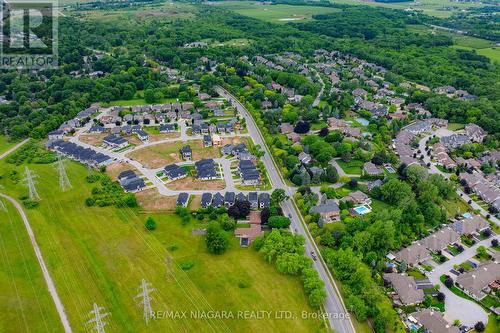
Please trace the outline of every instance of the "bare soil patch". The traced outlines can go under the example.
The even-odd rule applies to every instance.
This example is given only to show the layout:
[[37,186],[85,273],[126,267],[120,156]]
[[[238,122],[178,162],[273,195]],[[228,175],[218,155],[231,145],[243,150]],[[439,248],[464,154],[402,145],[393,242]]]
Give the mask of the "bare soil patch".
[[106,172],[109,177],[114,180],[116,180],[118,175],[122,172],[127,170],[131,170],[135,172],[135,173],[139,175],[141,174],[135,167],[130,164],[126,162],[113,162],[113,163],[107,166],[106,168]]
[[106,133],[93,133],[91,134],[84,134],[80,135],[79,139],[80,141],[90,145],[98,147],[102,145],[103,141],[104,138],[108,135],[110,134]]
[[207,181],[199,180],[195,178],[189,176],[182,179],[176,180],[165,185],[172,190],[216,190],[225,188],[225,184],[224,180],[211,180]]
[[136,193],[136,197],[141,207],[146,211],[158,211],[175,210],[176,206],[177,196],[164,196],[160,194],[156,188],[146,190],[142,191]]

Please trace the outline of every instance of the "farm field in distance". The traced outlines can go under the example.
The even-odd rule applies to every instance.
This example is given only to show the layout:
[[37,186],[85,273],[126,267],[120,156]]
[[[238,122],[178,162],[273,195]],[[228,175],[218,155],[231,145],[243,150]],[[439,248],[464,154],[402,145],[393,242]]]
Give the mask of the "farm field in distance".
[[430,33],[442,35],[450,37],[453,39],[454,43],[453,47],[473,51],[471,50],[475,50],[477,54],[485,56],[489,58],[493,61],[500,61],[500,48],[496,47],[494,42],[492,41],[471,36],[467,36],[451,32],[433,28],[422,25],[412,25],[407,28],[412,32],[421,33]]
[[466,8],[486,6],[477,3],[467,2],[462,3],[458,2],[452,2],[448,0],[428,0],[414,1],[390,3],[385,3],[372,1],[354,0],[333,0],[332,3],[339,4],[355,5],[372,6],[376,6],[395,9],[402,9],[411,8],[415,10],[419,10],[428,15],[437,17],[446,18]]
[[[141,209],[86,207],[85,201],[94,186],[84,180],[90,171],[76,162],[66,161],[66,169],[73,188],[63,194],[59,189],[57,172],[53,165],[28,165],[39,177],[38,190],[41,196],[40,206],[26,211],[48,267],[75,332],[86,332],[89,328],[84,325],[90,318],[88,314],[94,302],[112,314],[107,319],[106,332],[187,331],[219,332],[224,331],[266,331],[287,332],[292,325],[295,332],[314,332],[320,330],[322,323],[316,319],[270,320],[245,320],[231,319],[223,321],[218,319],[154,320],[146,327],[142,318],[142,308],[135,297],[142,279],[146,279],[156,289],[153,293],[152,309],[158,311],[177,310],[182,311],[223,310],[227,311],[268,310],[312,311],[308,304],[300,282],[296,277],[281,275],[251,248],[244,249],[239,247],[237,239],[231,237],[231,247],[224,256],[215,256],[208,253],[202,237],[191,235],[192,228],[201,226],[193,220],[186,226],[182,226],[178,217],[172,213],[154,214],[144,214]],[[17,199],[27,191],[17,179],[16,170],[19,176],[25,166],[11,166],[0,160],[0,167],[3,176],[0,182],[6,193]],[[147,216],[153,216],[159,225],[154,232],[145,232],[144,223]],[[169,275],[165,262],[169,253],[173,258],[174,278]],[[49,317],[51,327],[50,332],[57,332],[54,321],[58,322],[55,313]],[[46,288],[43,280],[37,283],[37,292],[45,292]],[[194,265],[190,270],[183,270],[178,267],[186,263]],[[40,315],[33,314],[29,317],[32,322],[41,321]],[[20,265],[23,259],[19,258],[10,265]],[[5,264],[0,269],[4,275]],[[40,301],[48,298],[42,295]]]
[[227,1],[216,5],[235,11],[242,15],[248,16],[270,22],[277,23],[286,23],[292,21],[297,21],[311,19],[313,15],[321,14],[325,14],[337,11],[339,10],[335,8],[308,6],[275,5],[270,6],[266,5],[259,5],[255,2],[245,1]]

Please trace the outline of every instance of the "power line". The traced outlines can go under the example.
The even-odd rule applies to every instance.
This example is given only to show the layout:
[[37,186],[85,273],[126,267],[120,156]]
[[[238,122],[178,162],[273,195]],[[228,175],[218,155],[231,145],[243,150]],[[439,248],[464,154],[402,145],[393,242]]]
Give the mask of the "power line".
[[57,168],[59,175],[59,184],[61,191],[65,192],[66,191],[73,187],[72,186],[67,175],[64,165],[64,162],[60,154],[58,157]]
[[26,165],[24,174],[25,178],[23,179],[24,183],[28,186],[30,200],[38,201],[41,199],[40,198],[37,191],[35,186],[36,182],[37,175],[33,172],[32,172]]
[[165,261],[166,262],[167,274],[167,279],[174,278],[174,272],[172,262],[173,264],[173,260],[172,256],[171,256],[167,254]]
[[5,204],[1,198],[0,199],[0,210],[2,210],[6,212],[7,212],[7,208]]
[[151,299],[150,293],[156,289],[150,288],[150,283],[149,283],[144,279],[142,279],[141,285],[139,288],[141,292],[135,297],[138,298],[142,298],[142,301],[139,303],[143,305],[143,318],[147,326],[153,314],[151,303],[152,297]]
[[89,320],[86,324],[93,324],[95,325],[91,328],[94,330],[98,333],[105,333],[104,326],[108,323],[102,319],[110,315],[110,313],[102,313],[100,312],[105,310],[104,307],[99,307],[95,302],[93,305],[93,309],[89,314],[93,316],[93,318]]

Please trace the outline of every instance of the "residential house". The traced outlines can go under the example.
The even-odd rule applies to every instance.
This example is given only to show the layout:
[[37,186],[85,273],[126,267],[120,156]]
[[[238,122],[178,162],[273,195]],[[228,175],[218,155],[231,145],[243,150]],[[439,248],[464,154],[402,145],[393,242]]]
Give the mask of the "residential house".
[[465,126],[465,131],[467,135],[473,142],[477,142],[481,143],[487,135],[487,133],[479,126],[475,124],[470,123]]
[[236,196],[234,192],[231,192],[229,191],[225,193],[224,198],[224,206],[227,208],[231,207],[235,202],[235,196]]
[[340,209],[337,203],[334,199],[327,199],[326,196],[323,196],[320,203],[316,206],[315,206],[310,209],[310,213],[318,213],[323,221],[327,223],[329,222],[336,221],[340,220]]
[[363,166],[363,175],[373,177],[383,176],[384,174],[384,172],[382,168],[378,166],[371,162],[365,162]]
[[174,124],[170,124],[166,123],[168,124],[161,124],[159,128],[160,133],[169,133],[177,131]]
[[103,140],[103,144],[108,147],[115,149],[117,149],[125,147],[128,145],[128,141],[125,139],[117,135],[108,135],[110,136],[106,136]]
[[298,157],[301,163],[305,165],[309,164],[311,161],[311,156],[308,154],[304,152],[300,152],[302,153],[299,153]]
[[241,192],[237,194],[235,198],[237,202],[238,201],[241,202],[248,201],[247,196],[243,193]]
[[206,208],[210,206],[212,202],[212,194],[206,192],[202,194],[201,203],[202,208]]
[[64,132],[61,130],[55,130],[48,133],[48,139],[51,140],[62,140],[64,136]]
[[212,137],[208,134],[207,134],[203,136],[203,144],[205,148],[207,147],[211,147],[212,145]]
[[203,159],[196,162],[195,161],[195,166],[197,177],[198,179],[205,180],[209,180],[216,179],[217,177],[216,165],[214,160],[212,159]]
[[426,247],[421,244],[417,242],[407,247],[402,249],[393,255],[398,262],[405,262],[409,265],[413,266],[417,264],[425,261],[431,258],[430,251]]
[[187,177],[187,173],[185,169],[181,167],[180,167],[176,164],[171,164],[164,167],[164,174],[169,178],[167,179],[174,180],[181,179]]
[[280,130],[282,134],[287,134],[293,132],[293,126],[291,124],[287,123],[282,123],[280,126]]
[[460,235],[468,235],[480,232],[490,227],[488,221],[479,215],[475,214],[470,218],[465,218],[457,221],[452,224],[452,228]]
[[187,207],[189,200],[189,194],[185,192],[180,192],[177,198],[176,205],[177,206]]
[[462,333],[458,326],[453,326],[445,319],[443,314],[439,311],[432,309],[424,309],[417,312],[415,312],[409,315],[409,320],[413,319],[417,324],[422,326],[426,329],[422,331],[424,332],[426,331],[430,333]]
[[267,193],[264,192],[259,194],[259,208],[263,209],[264,208],[269,208],[270,204],[270,195]]
[[423,245],[431,251],[436,252],[441,251],[447,248],[451,244],[457,242],[460,238],[459,234],[456,231],[449,227],[444,227],[421,240],[422,245]]
[[218,135],[217,134],[213,134],[212,137],[212,145],[218,147],[222,145],[222,138]]
[[216,208],[222,207],[224,204],[224,196],[221,194],[217,192],[214,196],[213,194],[212,203],[211,205]]
[[341,200],[346,201],[350,201],[354,203],[356,205],[367,205],[371,204],[371,199],[368,195],[358,190],[348,194],[347,196],[341,199]]
[[185,160],[191,160],[192,156],[192,151],[190,146],[188,145],[186,145],[182,147],[180,151],[181,157]]
[[240,246],[242,247],[246,247],[250,246],[253,241],[259,236],[262,234],[261,224],[251,224],[249,228],[237,228],[234,233],[236,237],[240,238]]
[[465,273],[459,275],[456,280],[456,284],[467,294],[476,300],[480,300],[484,298],[487,294],[491,288],[489,286],[496,281],[500,280],[500,264],[496,263],[487,263],[481,265],[476,268]]
[[260,179],[260,175],[254,163],[248,160],[240,160],[239,163],[238,170],[240,174],[242,184],[247,185],[259,185],[261,181]]
[[94,125],[92,126],[91,126],[88,132],[89,133],[101,133],[105,132],[105,128],[103,126],[99,125]]
[[135,132],[138,138],[143,142],[145,142],[149,141],[149,135],[145,132],[143,130],[139,130]]
[[126,192],[136,192],[141,190],[146,187],[144,180],[136,175],[132,170],[128,170],[119,174],[118,179],[121,185]]
[[249,192],[248,196],[248,200],[250,203],[250,208],[253,209],[257,209],[258,207],[258,196],[257,192]]
[[367,190],[371,192],[374,188],[379,187],[382,185],[383,185],[383,181],[379,179],[377,179],[373,181],[369,181],[367,184]]
[[423,302],[425,296],[423,290],[419,289],[418,288],[414,277],[406,275],[395,273],[387,273],[382,276],[385,282],[392,286],[396,293],[397,300],[402,304],[406,306],[419,304]]
[[416,135],[424,132],[428,132],[432,130],[432,123],[428,121],[417,121],[404,127],[404,131],[405,130]]
[[449,136],[441,137],[440,142],[449,150],[457,148],[465,144],[470,142],[470,138],[466,135],[462,134],[453,134]]

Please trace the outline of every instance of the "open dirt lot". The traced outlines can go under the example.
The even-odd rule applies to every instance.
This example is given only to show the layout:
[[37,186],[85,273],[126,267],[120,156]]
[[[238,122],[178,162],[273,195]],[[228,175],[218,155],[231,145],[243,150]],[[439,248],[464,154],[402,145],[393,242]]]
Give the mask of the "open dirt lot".
[[106,172],[111,179],[116,180],[118,175],[122,172],[127,170],[131,170],[135,172],[136,174],[140,175],[140,172],[133,166],[128,163],[124,162],[114,162],[106,167]]
[[149,139],[150,142],[155,142],[167,139],[179,138],[180,136],[180,132],[173,132],[171,133],[166,133],[154,134],[150,134]]
[[165,185],[172,190],[212,190],[223,189],[225,188],[225,184],[224,180],[213,180],[207,181],[199,180],[190,176],[185,178],[174,181]]
[[154,187],[153,189],[144,190],[136,193],[136,197],[139,203],[143,210],[148,212],[157,211],[175,210],[177,197],[175,196],[164,196],[159,193]]
[[91,134],[84,134],[80,135],[79,140],[87,144],[98,147],[102,145],[103,141],[103,140],[109,133],[95,133]]
[[190,144],[193,154],[193,162],[205,158],[216,158],[220,156],[219,148],[213,147],[204,148],[201,140],[194,140],[187,142],[170,142],[158,144],[134,151],[126,155],[126,156],[139,162],[149,168],[158,168],[168,164],[182,161],[179,152],[183,145]]

